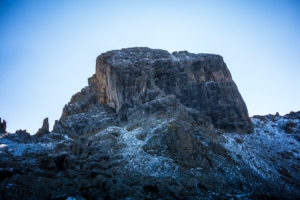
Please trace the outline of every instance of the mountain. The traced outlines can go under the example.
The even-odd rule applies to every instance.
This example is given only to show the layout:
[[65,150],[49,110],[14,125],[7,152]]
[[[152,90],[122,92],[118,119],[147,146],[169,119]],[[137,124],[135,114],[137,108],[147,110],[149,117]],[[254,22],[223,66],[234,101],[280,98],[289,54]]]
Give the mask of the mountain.
[[218,55],[208,54],[195,54],[184,51],[170,53],[163,50],[144,48],[127,48],[103,53],[96,59],[96,72],[88,81],[88,86],[73,96],[68,104],[64,106],[62,116],[56,121],[52,132],[49,132],[48,118],[43,121],[43,125],[36,135],[31,136],[25,131],[20,130],[1,139],[0,143],[0,198],[5,199],[123,199],[231,199],[268,199],[272,198],[295,199],[300,198],[300,172],[300,112],[292,112],[286,116],[274,115],[249,117],[246,105],[242,98],[222,57]]
[[[66,133],[70,136],[75,134],[75,136],[99,130],[105,124],[109,124],[117,118],[117,122],[121,123],[123,122],[127,123],[142,118],[148,118],[150,115],[158,113],[165,115],[171,109],[172,114],[180,114],[184,111],[188,115],[193,117],[196,122],[209,127],[222,129],[226,131],[236,131],[240,133],[249,133],[253,132],[253,126],[248,116],[248,112],[245,104],[234,82],[228,69],[221,56],[208,54],[194,54],[186,52],[175,52],[171,54],[163,50],[144,48],[130,48],[120,50],[110,51],[100,55],[96,61],[96,73],[89,80],[89,86],[73,96],[70,102],[65,107],[61,118],[54,128],[54,132]],[[179,113],[175,113],[178,108]],[[92,123],[85,123],[88,121]]]

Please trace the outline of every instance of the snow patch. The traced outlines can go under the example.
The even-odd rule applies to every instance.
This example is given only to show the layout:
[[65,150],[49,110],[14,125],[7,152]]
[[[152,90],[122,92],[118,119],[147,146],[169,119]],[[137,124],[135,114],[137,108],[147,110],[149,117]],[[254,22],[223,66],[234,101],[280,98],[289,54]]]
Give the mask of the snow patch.
[[176,62],[179,61],[181,60],[172,54],[171,55],[171,60]]
[[[41,142],[37,143],[18,143],[5,138],[0,139],[0,150],[1,148],[0,154],[3,153],[5,152],[3,151],[7,151],[11,153],[15,156],[22,156],[24,153],[29,152],[39,152],[43,151],[52,150],[56,147],[57,144],[64,143],[62,142],[73,140],[69,138],[68,137],[67,135],[63,135],[65,139],[58,142],[49,142],[45,143]],[[52,134],[58,134],[56,133],[49,133]]]
[[[159,126],[155,126],[150,132],[146,138],[143,141],[136,138],[136,135],[140,133],[145,129],[141,128],[137,128],[131,131],[127,131],[127,127],[123,127],[120,131],[120,138],[119,142],[126,144],[126,147],[121,150],[121,154],[130,162],[124,167],[130,171],[135,171],[146,175],[158,177],[173,176],[177,176],[178,166],[174,164],[172,159],[160,156],[153,156],[145,152],[142,147],[147,142],[149,135],[150,135],[165,124],[167,123],[167,121],[161,122],[158,121]],[[108,128],[109,129],[112,127]],[[110,130],[105,130],[108,131]]]
[[[271,178],[273,181],[276,178],[280,179],[280,174],[278,172],[278,167],[283,165],[287,168],[291,167],[293,163],[292,159],[299,158],[299,154],[294,151],[300,150],[300,145],[298,141],[294,139],[292,135],[285,133],[283,127],[289,121],[293,121],[290,119],[285,119],[282,117],[278,117],[272,120],[266,119],[267,120],[262,120],[255,118],[251,119],[254,125],[254,133],[241,135],[236,133],[224,133],[223,137],[224,136],[227,142],[224,144],[225,148],[231,152],[231,156],[237,161],[241,159],[250,166],[250,167],[264,178]],[[285,153],[287,152],[292,157],[287,160],[281,156],[282,152]],[[239,140],[243,142],[237,142],[236,138],[241,139]]]

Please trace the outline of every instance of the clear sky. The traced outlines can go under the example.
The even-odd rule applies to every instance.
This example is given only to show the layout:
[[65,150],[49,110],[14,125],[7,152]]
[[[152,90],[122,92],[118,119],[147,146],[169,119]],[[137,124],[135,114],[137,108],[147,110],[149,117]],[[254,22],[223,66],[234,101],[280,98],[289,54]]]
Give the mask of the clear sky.
[[60,118],[64,104],[69,103],[70,97],[87,85],[87,78],[94,74],[96,57],[102,53],[111,50],[137,46],[164,49],[170,52],[184,50],[194,53],[212,53],[222,55],[247,105],[250,116],[257,114],[274,114],[278,112],[282,115],[300,109],[300,1],[278,0],[222,0],[216,1],[186,0],[142,1],[135,0],[111,1],[41,0],[28,0],[6,1],[0,0],[0,117],[7,121],[8,131],[13,132],[17,129],[27,129],[31,134],[35,134],[42,124],[44,118],[49,117],[51,130],[55,120]]

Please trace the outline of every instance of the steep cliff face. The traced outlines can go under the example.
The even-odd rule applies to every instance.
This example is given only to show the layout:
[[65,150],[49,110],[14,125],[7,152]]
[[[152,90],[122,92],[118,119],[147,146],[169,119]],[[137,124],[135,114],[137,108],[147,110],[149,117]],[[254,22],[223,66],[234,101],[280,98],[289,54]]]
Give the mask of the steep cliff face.
[[[170,95],[175,97],[177,102],[185,107],[194,120],[201,124],[214,128],[222,129],[230,132],[249,133],[253,132],[253,126],[248,116],[247,108],[234,82],[228,69],[221,56],[209,54],[194,54],[186,52],[175,52],[171,54],[163,50],[144,48],[129,48],[126,49],[110,51],[102,54],[97,58],[96,65],[96,72],[89,80],[89,86],[80,93],[73,96],[70,103],[64,109],[63,115],[60,121],[62,126],[69,126],[64,122],[71,117],[79,113],[88,113],[91,105],[98,105],[97,112],[107,106],[116,110],[108,113],[109,114],[116,113],[118,117],[118,122],[131,121],[138,117],[143,117],[150,113],[161,112],[167,109],[155,106],[145,110],[149,112],[141,112],[148,103]],[[85,129],[83,126],[76,129]],[[98,125],[95,129],[100,128]]]

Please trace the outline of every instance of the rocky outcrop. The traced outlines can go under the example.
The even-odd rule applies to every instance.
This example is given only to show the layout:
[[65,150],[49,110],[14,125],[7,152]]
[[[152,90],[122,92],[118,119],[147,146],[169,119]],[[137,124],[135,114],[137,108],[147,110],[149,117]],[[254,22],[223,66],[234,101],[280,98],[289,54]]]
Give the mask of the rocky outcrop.
[[11,134],[6,138],[12,141],[17,142],[22,144],[23,143],[28,143],[32,142],[32,139],[30,133],[27,132],[27,130],[23,130],[19,129],[20,130],[16,130],[15,134]]
[[[137,118],[145,117],[157,112],[165,112],[169,107],[162,107],[157,104],[153,106],[157,101],[159,103],[160,99],[168,99],[167,96],[174,97],[176,102],[183,105],[193,119],[202,125],[212,128],[222,129],[230,132],[249,133],[253,132],[253,126],[248,116],[247,108],[240,94],[222,57],[218,55],[208,54],[197,54],[189,53],[185,51],[169,53],[163,50],[144,48],[129,48],[120,50],[110,51],[102,54],[97,58],[96,65],[96,72],[88,81],[89,85],[80,92],[73,96],[69,104],[64,107],[62,117],[54,127],[54,131],[59,132],[68,132],[69,135],[80,135],[94,132],[101,129],[105,125],[110,124],[111,125],[134,120]],[[152,107],[147,106],[152,103]]]
[[0,117],[0,133],[6,133],[6,122],[7,121],[3,120],[3,123]]
[[[285,132],[286,134],[290,134],[290,136],[294,138],[299,141],[300,141],[300,111],[296,112],[293,112],[293,111],[281,117],[280,115],[272,115],[270,114],[265,116],[255,115],[252,117],[255,119],[257,119],[261,121],[266,124],[267,123],[271,121],[273,122],[277,122],[276,126],[274,125],[276,124],[272,124],[273,127],[279,126],[278,127],[278,129]],[[266,130],[266,132],[270,132],[272,131]]]
[[297,117],[269,115],[252,118],[255,130],[253,134],[226,133],[219,129],[212,129],[198,124],[181,103],[177,102],[174,95],[159,99],[159,103],[152,102],[145,111],[159,105],[168,107],[166,113],[152,113],[151,117],[143,118],[122,125],[106,127],[94,134],[82,135],[72,140],[64,134],[51,133],[40,136],[38,140],[30,139],[26,142],[20,140],[20,133],[1,139],[0,143],[7,145],[1,149],[0,158],[0,199],[21,199],[25,196],[34,199],[66,199],[70,198],[85,199],[232,199],[284,199],[299,199],[300,195],[299,174],[300,167],[299,141],[294,137],[298,134],[286,134],[285,129],[286,124],[290,122],[295,123],[297,128],[300,124]]
[[285,132],[289,134],[299,135],[298,136],[300,141],[300,125],[296,122],[300,121],[300,111],[296,112],[291,112],[288,114],[284,116],[287,120],[288,119],[290,120],[286,123],[284,129],[285,127]]
[[253,132],[253,127],[248,115],[246,106],[234,82],[228,69],[221,56],[209,54],[196,54],[185,52],[174,52],[171,54],[163,50],[157,50],[146,48],[131,48],[117,51],[112,51],[102,54],[97,58],[95,80],[97,85],[98,99],[101,103],[106,104],[115,109],[121,118],[126,120],[131,114],[127,111],[138,108],[145,103],[153,100],[161,95],[175,95],[179,102],[188,108],[192,109],[201,116],[205,116],[210,118],[214,127],[230,131],[236,131],[242,133],[248,133]]
[[92,133],[95,133],[105,127],[116,124],[116,115],[115,110],[111,108],[106,105],[104,105],[99,102],[95,101],[94,96],[98,95],[94,92],[94,88],[90,87],[86,87],[78,93],[73,96],[70,103],[64,107],[62,116],[60,120],[56,121],[53,128],[53,132],[60,133],[64,134],[64,133],[68,134],[72,138]]
[[[89,85],[73,96],[68,104],[64,106],[61,118],[56,121],[52,132],[44,134],[49,131],[47,120],[37,135],[32,136],[23,131],[0,139],[0,199],[19,199],[25,196],[34,199],[221,199],[295,199],[299,199],[300,195],[300,153],[299,148],[300,112],[293,112],[284,116],[277,115],[255,116],[249,119],[246,106],[221,56],[208,54],[193,54],[186,52],[175,52],[171,54],[165,51],[146,48],[129,48],[102,54],[97,58],[96,72],[88,81]],[[252,134],[240,134],[253,132]]]
[[36,134],[38,136],[50,133],[49,129],[49,125],[48,118],[45,118],[43,121],[43,125],[42,126],[38,131]]

